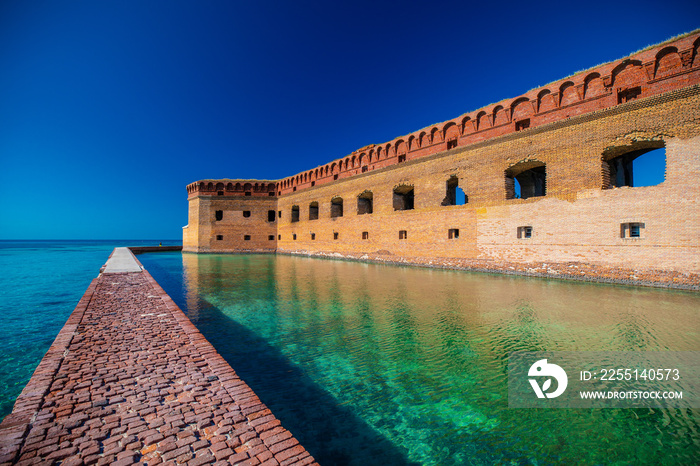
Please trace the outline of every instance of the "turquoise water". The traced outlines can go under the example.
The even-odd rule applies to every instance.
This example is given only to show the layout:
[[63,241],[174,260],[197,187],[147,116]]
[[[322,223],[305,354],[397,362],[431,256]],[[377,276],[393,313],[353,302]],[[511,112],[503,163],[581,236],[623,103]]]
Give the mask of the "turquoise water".
[[[0,420],[11,411],[15,401],[67,319],[115,246],[158,245],[153,241],[134,240],[120,241],[0,241],[0,323]],[[181,243],[163,241],[164,245]]]
[[282,256],[223,256],[161,253],[139,256],[143,264],[231,365],[322,465],[422,464],[429,465],[492,464],[698,464],[700,460],[700,411],[673,409],[509,409],[507,405],[507,354],[516,350],[603,351],[700,351],[700,295],[695,293],[554,281]]

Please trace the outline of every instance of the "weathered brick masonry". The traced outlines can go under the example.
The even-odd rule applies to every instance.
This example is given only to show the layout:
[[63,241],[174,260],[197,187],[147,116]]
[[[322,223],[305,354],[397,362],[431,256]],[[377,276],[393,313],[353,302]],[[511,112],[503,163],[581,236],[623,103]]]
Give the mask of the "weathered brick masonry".
[[[366,146],[339,160],[279,181],[231,180],[204,180],[188,185],[189,223],[183,234],[184,252],[279,252],[518,273],[651,284],[697,289],[700,284],[700,243],[697,229],[700,219],[700,35],[697,31],[529,92],[382,144]],[[655,186],[633,187],[633,160],[647,151],[664,147],[666,152],[666,180]],[[456,185],[466,193],[467,204],[454,205]],[[521,184],[522,198],[514,198],[514,182]]]
[[71,465],[187,464],[192,466],[211,463],[257,465],[315,464],[313,459],[221,357],[149,274],[145,271],[138,273],[104,273],[94,280],[43,359],[9,415],[0,423],[0,465],[58,464]]

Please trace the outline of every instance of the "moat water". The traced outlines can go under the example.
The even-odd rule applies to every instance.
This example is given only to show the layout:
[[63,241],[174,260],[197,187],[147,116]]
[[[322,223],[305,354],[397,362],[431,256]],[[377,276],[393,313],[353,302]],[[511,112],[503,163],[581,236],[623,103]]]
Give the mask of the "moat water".
[[700,464],[700,411],[683,409],[508,409],[507,358],[511,351],[700,351],[700,293],[601,285],[270,255],[202,255],[162,253],[141,255],[139,259],[214,346],[322,465],[422,464],[427,465],[496,464]]
[[[115,240],[93,241],[78,240],[44,241],[20,241],[0,240],[0,323],[0,421],[12,411],[15,400],[27,383],[39,363],[91,282],[96,276],[114,248],[118,246],[155,246],[159,241],[147,240]],[[163,245],[181,245],[181,241],[163,241]]]

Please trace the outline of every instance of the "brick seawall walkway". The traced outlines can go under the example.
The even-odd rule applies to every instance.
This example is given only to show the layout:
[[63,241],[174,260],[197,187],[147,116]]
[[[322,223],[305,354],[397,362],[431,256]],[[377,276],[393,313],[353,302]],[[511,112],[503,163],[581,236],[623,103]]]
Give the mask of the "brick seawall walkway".
[[144,272],[104,273],[94,280],[16,402],[13,412],[0,425],[0,464],[126,465],[135,464],[188,464],[304,465],[317,463],[237,375],[148,273]]

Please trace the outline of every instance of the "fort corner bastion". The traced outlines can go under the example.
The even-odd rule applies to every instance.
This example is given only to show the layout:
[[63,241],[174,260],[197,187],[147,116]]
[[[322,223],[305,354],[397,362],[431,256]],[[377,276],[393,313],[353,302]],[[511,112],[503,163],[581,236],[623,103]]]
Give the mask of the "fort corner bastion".
[[[700,61],[700,29],[616,61],[599,66],[542,87],[381,144],[370,144],[344,157],[280,180],[205,179],[187,185],[189,207],[188,224],[183,230],[183,251],[199,253],[228,253],[251,252],[299,254],[556,277],[700,289]],[[656,186],[635,187],[634,166],[647,152],[665,147],[665,179]]]

